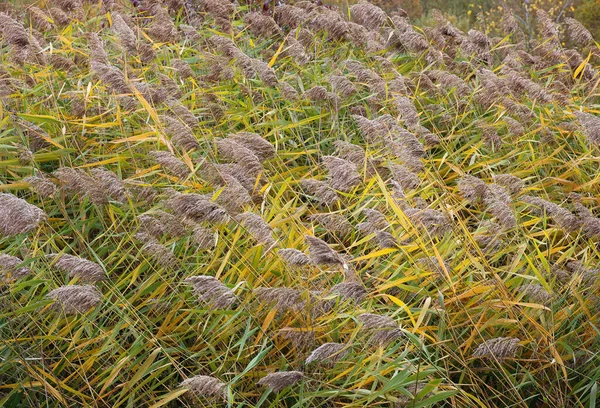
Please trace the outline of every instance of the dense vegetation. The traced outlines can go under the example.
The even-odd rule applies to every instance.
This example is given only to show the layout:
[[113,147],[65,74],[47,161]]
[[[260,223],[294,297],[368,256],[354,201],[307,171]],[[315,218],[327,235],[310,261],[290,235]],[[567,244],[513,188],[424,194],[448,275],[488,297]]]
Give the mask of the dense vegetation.
[[25,8],[4,7],[0,17],[0,405],[10,407],[59,406],[415,407],[434,406],[473,407],[508,406],[593,407],[597,399],[600,299],[598,278],[600,101],[599,49],[586,28],[571,18],[560,27],[543,10],[535,13],[536,35],[525,35],[510,10],[504,10],[502,37],[458,29],[438,13],[434,26],[413,27],[402,10],[390,15],[367,3],[352,5],[348,15],[311,2],[259,7],[218,0],[143,2],[55,0]]

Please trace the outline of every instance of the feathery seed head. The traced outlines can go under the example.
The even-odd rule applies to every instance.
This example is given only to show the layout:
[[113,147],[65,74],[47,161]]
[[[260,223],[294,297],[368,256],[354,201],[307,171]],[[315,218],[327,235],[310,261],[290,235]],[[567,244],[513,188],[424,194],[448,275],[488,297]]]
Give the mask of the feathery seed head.
[[100,304],[102,300],[102,295],[95,286],[87,285],[68,285],[66,286],[62,286],[49,292],[47,296],[55,301],[52,309],[61,311],[67,314],[73,314],[84,313]]
[[331,343],[326,343],[320,346],[314,350],[312,352],[306,360],[304,364],[309,364],[313,362],[317,362],[334,363],[344,358],[348,353],[349,349],[347,344],[329,342]]
[[179,386],[187,389],[196,396],[206,398],[210,400],[227,400],[226,385],[225,383],[214,377],[201,375],[195,376],[184,380]]
[[193,287],[194,294],[197,296],[198,300],[212,309],[231,309],[237,300],[234,293],[215,277],[201,275],[203,276],[193,276],[186,279],[185,282]]
[[288,327],[279,330],[278,332],[282,337],[291,342],[294,347],[298,350],[304,350],[309,349],[313,347],[316,341],[316,336],[314,330],[300,329]]
[[246,212],[236,217],[236,220],[242,224],[247,229],[257,242],[270,248],[275,245],[275,240],[273,237],[273,228],[260,216],[251,212]]
[[278,255],[283,259],[285,263],[291,266],[303,266],[311,264],[311,260],[306,254],[296,249],[292,248],[284,248],[278,250]]
[[20,258],[13,256],[5,254],[0,254],[0,280],[5,282],[22,278],[30,273],[30,269],[26,266],[22,266],[23,262]]
[[20,198],[8,193],[0,193],[0,236],[9,237],[22,233],[27,233],[36,228],[48,218],[44,211]]
[[79,278],[79,280],[85,283],[93,283],[101,281],[107,278],[106,273],[99,264],[96,263],[83,258],[66,254],[52,254],[47,256],[54,261],[54,266],[58,269],[69,274],[69,278]]
[[183,161],[179,160],[176,156],[169,152],[165,151],[153,151],[148,153],[152,158],[168,171],[174,175],[180,178],[184,178],[188,177],[191,173],[190,169]]
[[271,373],[264,377],[259,380],[258,384],[266,386],[272,388],[276,392],[288,387],[302,380],[304,376],[302,372],[298,371],[281,371],[279,372]]
[[338,253],[332,249],[327,243],[320,239],[312,236],[306,235],[305,238],[309,245],[310,258],[315,264],[330,265],[341,265],[345,263],[343,257]]
[[515,358],[517,350],[519,346],[520,339],[508,337],[500,337],[488,340],[478,346],[473,353],[473,357],[477,357],[487,359],[495,359],[500,360],[510,358]]

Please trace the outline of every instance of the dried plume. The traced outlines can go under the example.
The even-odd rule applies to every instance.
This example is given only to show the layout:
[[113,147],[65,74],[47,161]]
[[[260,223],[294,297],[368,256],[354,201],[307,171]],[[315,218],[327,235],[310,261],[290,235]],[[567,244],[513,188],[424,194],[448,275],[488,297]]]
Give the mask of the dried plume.
[[412,100],[407,97],[403,96],[397,96],[395,99],[398,111],[409,128],[417,127],[419,124],[419,118],[418,113]]
[[364,166],[366,158],[366,152],[361,146],[344,141],[340,140],[334,141],[335,151],[335,156],[339,157],[354,164],[358,169],[362,169]]
[[76,68],[76,64],[70,59],[66,57],[56,54],[52,54],[50,57],[49,62],[54,68],[59,70],[70,71]]
[[600,236],[600,218],[595,217],[592,212],[580,203],[576,202],[574,205],[577,217],[579,218],[579,222],[586,237],[589,238],[595,238]]
[[278,254],[284,261],[288,265],[293,266],[297,266],[299,267],[311,264],[310,258],[304,253],[296,249],[292,248],[284,248],[279,250],[278,249]]
[[522,287],[520,291],[530,298],[535,301],[543,304],[547,304],[551,300],[552,296],[544,287],[538,284],[527,284]]
[[100,265],[96,263],[80,257],[66,254],[52,254],[47,257],[54,260],[54,266],[58,269],[69,274],[69,278],[79,278],[80,281],[86,283],[93,283],[101,281],[107,278],[106,273]]
[[276,288],[272,287],[259,287],[253,290],[260,302],[268,304],[280,310],[285,311],[291,310],[292,311],[297,311],[304,307],[305,303],[302,298],[302,292],[294,288],[280,287]]
[[274,157],[276,152],[274,146],[258,134],[249,132],[238,132],[238,133],[229,135],[228,138],[233,140],[237,143],[240,144],[253,152],[259,159],[262,162],[269,159]]
[[8,193],[0,193],[0,236],[9,237],[23,233],[27,233],[38,227],[41,223],[47,219],[47,215],[44,211],[22,199]]
[[551,43],[555,43],[559,44],[559,30],[557,25],[548,13],[539,7],[536,11],[536,17],[537,17],[541,34],[545,39],[550,41]]
[[252,203],[253,201],[248,191],[236,178],[226,174],[222,174],[221,177],[223,180],[223,187],[215,201],[231,214],[237,214],[241,212],[245,206]]
[[569,34],[569,38],[575,43],[582,46],[593,44],[594,40],[591,34],[580,22],[573,18],[567,17],[565,20],[565,24],[567,28]]
[[29,148],[34,153],[42,149],[50,146],[48,140],[52,140],[48,133],[34,123],[24,120],[18,119],[20,120],[15,121],[15,126],[19,128],[23,133],[28,140]]
[[258,175],[263,169],[261,162],[254,152],[243,145],[232,139],[228,138],[224,139],[217,139],[215,142],[220,155],[227,160],[232,161],[242,166],[252,175]]
[[243,17],[243,21],[246,25],[249,32],[251,32],[254,36],[262,38],[267,39],[271,38],[273,36],[281,33],[281,29],[273,18],[267,15],[257,12],[250,12]]
[[192,234],[191,236],[193,241],[196,245],[196,251],[207,250],[211,250],[216,246],[217,242],[217,237],[215,232],[198,224],[192,222],[188,222],[188,227],[192,227]]
[[47,296],[55,301],[52,309],[64,312],[66,314],[83,314],[95,307],[102,302],[103,297],[96,287],[89,285],[69,285],[65,286],[62,286],[49,292]]
[[578,218],[568,210],[556,204],[540,198],[528,195],[524,195],[519,198],[528,205],[532,213],[538,216],[542,216],[545,213],[552,218],[555,223],[562,229],[568,232],[572,232],[576,230],[580,227]]
[[108,195],[94,179],[81,169],[76,169],[68,167],[62,167],[54,171],[53,175],[58,179],[62,190],[67,194],[70,195],[78,194],[88,198],[93,204],[102,205],[108,203]]
[[221,282],[216,277],[202,275],[200,276],[193,276],[186,279],[185,282],[193,287],[194,296],[197,296],[198,300],[212,309],[231,309],[237,300],[235,295],[232,290],[228,288]]
[[127,94],[132,93],[132,88],[128,82],[123,72],[118,68],[108,63],[92,60],[90,66],[96,75],[114,92],[118,94]]
[[338,253],[331,248],[327,243],[320,239],[312,236],[306,235],[305,238],[309,245],[310,258],[315,264],[320,265],[341,265],[345,263],[344,257]]
[[355,303],[359,303],[367,296],[367,292],[362,283],[355,281],[347,281],[340,283],[333,286],[330,291],[334,294],[340,297],[344,300],[347,300]]
[[228,221],[229,217],[225,210],[208,196],[193,193],[189,194],[183,194],[172,190],[169,193],[169,198],[162,203],[175,214],[181,217],[185,217],[197,222],[205,222],[213,224],[220,224]]
[[441,236],[452,230],[452,225],[450,220],[446,215],[439,211],[431,209],[407,208],[403,210],[411,221],[421,227],[433,236]]
[[487,209],[497,220],[504,228],[510,229],[516,227],[517,221],[511,206],[512,202],[509,194],[505,188],[497,184],[492,184],[488,186],[484,199]]
[[589,142],[595,145],[600,145],[600,118],[594,115],[589,113],[576,111],[574,114],[577,118],[580,125],[583,129],[583,131]]
[[216,19],[220,19],[224,20],[229,21],[232,15],[235,11],[235,5],[227,0],[199,0],[198,3],[200,10],[206,12],[212,16]]
[[135,238],[142,243],[141,251],[150,258],[156,262],[159,266],[167,269],[171,269],[177,266],[178,261],[173,252],[163,245],[155,238],[143,232],[139,232],[135,234]]
[[298,350],[304,350],[309,349],[313,347],[316,341],[316,336],[314,330],[293,328],[289,327],[282,328],[278,332],[282,337],[291,342],[294,347]]
[[346,192],[357,186],[361,183],[361,177],[355,164],[344,159],[333,156],[323,156],[322,160],[328,172],[329,185],[334,189]]
[[271,373],[260,379],[258,382],[259,385],[263,385],[272,388],[276,392],[286,388],[302,380],[304,376],[303,372],[297,371],[281,371],[279,372]]
[[348,35],[348,26],[340,14],[332,10],[326,9],[322,9],[320,13],[316,13],[312,14],[313,18],[308,21],[309,28],[314,31],[326,32],[328,40],[342,40]]
[[112,19],[113,25],[112,27],[119,37],[122,46],[130,53],[137,54],[137,38],[135,34],[119,13],[112,13]]
[[267,63],[259,59],[251,59],[251,64],[254,71],[258,76],[262,82],[266,85],[274,87],[278,85],[278,80],[274,69],[270,67]]
[[487,359],[495,359],[500,360],[510,358],[515,358],[517,350],[519,346],[520,339],[508,337],[500,337],[498,338],[490,339],[479,345],[474,351],[472,355],[475,357]]
[[160,118],[165,128],[165,132],[170,136],[174,145],[184,150],[189,151],[199,148],[199,144],[191,129],[186,125],[177,119],[170,116],[163,115]]
[[401,186],[403,190],[413,190],[417,188],[421,183],[420,179],[411,169],[408,165],[402,164],[391,164],[387,166],[391,174],[393,179]]
[[189,118],[185,115],[188,113],[182,114],[180,105],[179,101],[174,102],[174,98],[182,98],[182,93],[177,82],[172,78],[162,73],[158,73],[158,77],[160,81],[160,88],[163,90],[167,97],[165,98],[167,106],[169,106],[175,115],[176,116],[185,123],[191,128],[197,125],[196,120],[194,120],[188,123]]
[[13,19],[12,17],[5,13],[0,12],[0,26],[2,31],[3,37],[6,41],[14,47],[18,49],[27,47],[30,43],[30,39],[29,35],[23,26],[23,24]]
[[185,225],[177,217],[162,210],[158,210],[151,213],[141,214],[137,218],[141,231],[157,239],[164,237],[178,238],[184,236],[186,233]]
[[106,196],[110,197],[117,201],[122,203],[127,201],[128,194],[125,186],[119,176],[113,172],[102,168],[93,168],[91,171],[92,177],[98,188],[106,194]]
[[383,141],[388,132],[386,126],[376,121],[368,119],[362,116],[358,115],[352,115],[352,117],[356,122],[366,142],[372,144],[378,143]]
[[403,337],[403,332],[394,319],[387,316],[369,313],[364,313],[358,316],[358,318],[363,324],[365,328],[371,332],[371,337],[369,342],[377,346],[384,346],[397,339]]
[[44,32],[51,31],[53,28],[53,26],[50,22],[51,18],[43,11],[37,7],[32,6],[28,8],[29,17],[32,24],[34,26],[38,29]]
[[304,364],[309,364],[313,362],[320,362],[332,364],[344,358],[348,353],[349,349],[347,344],[339,343],[332,343],[326,343],[313,350],[306,360]]
[[176,156],[169,152],[165,151],[153,151],[148,154],[155,160],[164,168],[169,172],[174,175],[180,178],[184,178],[188,177],[191,173],[190,169],[187,164],[177,158]]
[[447,261],[441,261],[435,256],[421,258],[416,260],[417,265],[418,265],[422,268],[435,273],[439,277],[443,278],[448,275],[452,276],[452,269],[450,265]]
[[20,258],[13,256],[5,254],[0,254],[0,281],[8,282],[8,281],[20,279],[30,273],[30,267],[22,266],[23,262]]
[[179,386],[187,389],[196,396],[212,400],[221,400],[226,401],[227,399],[226,384],[215,377],[200,375],[195,376],[184,380]]
[[173,59],[171,62],[172,67],[173,67],[179,76],[180,78],[184,79],[194,77],[194,73],[191,67],[186,61],[179,59]]
[[165,43],[177,41],[178,39],[178,32],[166,8],[158,6],[154,8],[154,16],[148,30],[148,34],[157,41]]
[[379,30],[387,20],[387,15],[382,9],[365,1],[362,1],[351,6],[350,11],[353,20],[359,24],[370,30]]
[[332,90],[340,96],[345,98],[354,95],[357,91],[355,86],[349,79],[344,76],[338,75],[331,75],[328,79],[328,81],[331,85]]
[[285,4],[281,4],[276,6],[274,12],[274,18],[277,23],[282,27],[287,26],[293,28],[303,23],[307,20],[308,16],[306,12],[300,8],[292,5]]
[[344,237],[348,235],[352,232],[352,226],[348,220],[344,215],[337,213],[317,213],[309,216],[308,219],[321,225],[327,232],[338,235]]
[[339,201],[339,197],[337,193],[328,183],[321,181],[313,179],[305,179],[301,181],[302,187],[320,203],[326,206],[332,206]]
[[56,193],[57,189],[56,185],[47,177],[43,173],[39,172],[34,176],[30,176],[23,179],[24,182],[28,183],[39,196],[44,198],[53,196]]
[[257,242],[270,248],[275,245],[275,240],[273,236],[273,228],[260,216],[251,212],[246,212],[236,217],[236,220],[242,224],[250,233]]
[[55,7],[51,7],[49,11],[52,18],[55,24],[59,26],[64,26],[68,24],[69,24],[70,20],[69,16],[63,11],[59,8]]
[[506,189],[511,196],[515,196],[521,192],[524,186],[524,182],[519,177],[509,174],[498,174],[493,176],[494,183]]
[[184,105],[180,101],[176,99],[171,99],[166,100],[166,103],[175,117],[181,121],[191,129],[193,129],[199,125],[198,118]]

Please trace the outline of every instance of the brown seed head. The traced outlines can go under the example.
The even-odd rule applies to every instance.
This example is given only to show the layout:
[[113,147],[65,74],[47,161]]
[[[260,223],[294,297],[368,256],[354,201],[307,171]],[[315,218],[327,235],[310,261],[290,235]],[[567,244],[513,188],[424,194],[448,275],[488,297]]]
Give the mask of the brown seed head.
[[0,236],[9,237],[23,233],[27,233],[36,228],[47,219],[46,213],[39,208],[11,194],[5,193],[0,193]]
[[304,364],[309,364],[313,362],[317,362],[334,363],[344,358],[348,353],[349,349],[347,344],[339,343],[326,343],[313,350],[312,352],[306,360]]
[[29,267],[24,266],[20,266],[24,263],[20,258],[13,256],[5,254],[0,254],[0,281],[6,282],[19,279],[27,275],[31,272]]
[[515,358],[517,350],[519,346],[520,339],[508,337],[500,337],[498,338],[490,339],[479,345],[473,352],[472,356],[487,359],[495,359],[499,360],[509,358]]
[[101,281],[107,278],[106,273],[100,265],[96,263],[83,258],[66,254],[52,254],[47,256],[51,259],[59,259],[54,262],[54,266],[58,269],[69,274],[69,278],[79,278],[80,281],[86,283],[93,283]]
[[102,302],[102,295],[95,286],[88,285],[69,285],[65,286],[62,286],[49,292],[47,296],[55,301],[52,309],[61,311],[67,314],[82,314],[95,307]]
[[279,372],[271,373],[264,377],[259,380],[258,384],[266,386],[272,388],[276,392],[288,387],[300,381],[304,376],[302,372],[296,371],[281,371]]
[[204,303],[212,309],[231,309],[237,300],[234,293],[216,278],[211,276],[193,276],[185,280],[185,282],[191,285],[195,294],[200,302]]
[[[210,400],[227,400],[226,384],[215,377],[200,375],[184,380],[180,385],[180,387],[187,388],[192,393],[199,397],[206,398]],[[208,0],[212,2],[217,0]]]

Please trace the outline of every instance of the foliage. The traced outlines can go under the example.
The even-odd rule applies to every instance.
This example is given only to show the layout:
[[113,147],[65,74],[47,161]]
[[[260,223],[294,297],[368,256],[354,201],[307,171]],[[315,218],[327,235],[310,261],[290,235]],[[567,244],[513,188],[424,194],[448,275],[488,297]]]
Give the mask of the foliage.
[[508,24],[502,37],[462,31],[438,15],[432,27],[413,27],[407,20],[362,3],[344,13],[306,1],[255,12],[226,0],[140,2],[56,0],[38,4],[39,8],[7,7],[0,17],[0,190],[3,204],[0,213],[0,406],[91,406],[384,407],[591,406],[597,399],[599,328],[598,278],[600,101],[597,44],[580,42],[577,49],[567,48],[569,35],[587,39],[585,29],[570,33],[537,15],[540,39],[526,43],[518,25]]

